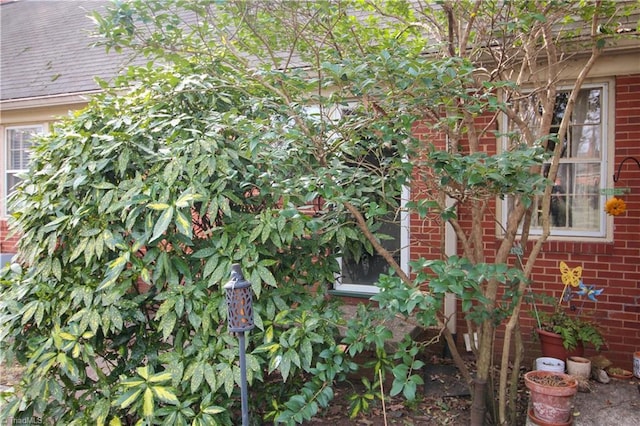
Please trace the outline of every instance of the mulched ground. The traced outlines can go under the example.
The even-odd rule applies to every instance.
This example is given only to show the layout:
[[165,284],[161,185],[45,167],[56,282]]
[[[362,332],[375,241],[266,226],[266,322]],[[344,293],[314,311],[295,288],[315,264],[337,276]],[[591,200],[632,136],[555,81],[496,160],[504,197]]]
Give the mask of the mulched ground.
[[[421,390],[419,400],[413,403],[409,403],[400,397],[388,398],[383,409],[380,401],[376,401],[368,413],[362,413],[354,419],[348,419],[349,405],[348,396],[354,392],[354,387],[347,388],[343,386],[336,389],[336,395],[329,409],[304,425],[316,426],[321,425],[344,426],[352,425],[359,426],[374,426],[393,425],[414,426],[466,425],[470,423],[471,401],[468,388],[450,360],[444,360],[436,356],[431,356],[426,366],[424,376],[425,386]],[[525,425],[527,416],[528,396],[522,379],[516,402],[516,411],[520,413],[514,425]],[[472,372],[475,368],[473,360],[471,356],[465,360]]]
[[304,425],[363,426],[402,425],[407,426],[412,425],[429,426],[452,425],[460,425],[469,424],[471,399],[467,397],[431,397],[425,398],[409,407],[403,399],[393,398],[385,404],[385,410],[379,402],[371,409],[369,413],[361,414],[354,419],[348,419],[349,404],[346,398],[346,394],[343,390],[337,389],[336,396],[329,410]]
[[[469,424],[471,399],[460,385],[460,378],[455,369],[436,369],[427,371],[424,376],[426,387],[421,390],[419,400],[413,403],[408,403],[401,397],[387,397],[384,408],[380,401],[373,401],[368,413],[361,413],[354,419],[349,419],[349,395],[358,391],[357,385],[344,383],[335,388],[335,397],[330,407],[315,418],[303,424],[310,426],[320,426],[324,425],[339,426],[373,426],[396,425],[410,426],[414,425],[427,426],[458,425]],[[21,372],[20,368],[13,366],[0,365],[0,385],[7,386],[12,386],[19,382]],[[519,400],[523,408],[521,412],[526,413],[527,398],[524,390]],[[437,367],[446,367],[446,364],[433,364]]]

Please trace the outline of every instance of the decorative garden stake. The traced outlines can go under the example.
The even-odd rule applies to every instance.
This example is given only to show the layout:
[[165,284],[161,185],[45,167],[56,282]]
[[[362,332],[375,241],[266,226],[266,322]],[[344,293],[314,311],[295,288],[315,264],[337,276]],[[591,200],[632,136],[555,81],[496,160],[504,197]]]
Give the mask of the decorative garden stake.
[[228,311],[228,320],[229,332],[238,334],[239,342],[239,352],[241,395],[242,419],[242,426],[248,426],[249,422],[246,370],[245,337],[244,333],[254,328],[254,324],[252,304],[251,284],[247,281],[244,278],[239,264],[233,264],[231,271],[231,280],[224,286]]

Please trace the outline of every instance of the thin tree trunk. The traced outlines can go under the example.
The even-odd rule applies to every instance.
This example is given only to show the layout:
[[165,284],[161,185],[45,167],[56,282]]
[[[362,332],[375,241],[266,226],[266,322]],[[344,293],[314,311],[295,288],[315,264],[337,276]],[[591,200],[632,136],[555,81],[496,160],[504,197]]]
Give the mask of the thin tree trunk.
[[480,336],[480,341],[478,355],[476,377],[474,381],[473,398],[472,403],[470,424],[473,426],[482,426],[485,420],[488,397],[488,382],[492,358],[492,347],[493,325],[491,321],[485,321],[482,325],[482,332]]
[[520,374],[520,368],[524,355],[524,349],[520,325],[517,323],[514,331],[515,341],[515,350],[514,348],[515,355],[511,375],[511,380],[508,399],[509,399],[509,403],[507,407],[508,411],[508,420],[507,425],[511,425],[515,424],[518,413],[516,409],[516,402],[518,397],[518,393]]
[[484,421],[486,414],[486,403],[485,403],[487,391],[487,384],[486,380],[482,380],[477,377],[474,381],[472,401],[470,424],[472,426],[480,426],[484,425]]

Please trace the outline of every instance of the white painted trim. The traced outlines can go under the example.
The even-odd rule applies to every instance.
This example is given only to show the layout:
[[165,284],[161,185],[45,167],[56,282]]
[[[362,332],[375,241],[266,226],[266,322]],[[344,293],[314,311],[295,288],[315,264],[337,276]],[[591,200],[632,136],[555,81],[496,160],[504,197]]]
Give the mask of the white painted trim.
[[0,110],[7,111],[21,109],[58,106],[62,105],[87,103],[92,96],[103,91],[100,90],[63,94],[36,97],[5,100],[0,101]]

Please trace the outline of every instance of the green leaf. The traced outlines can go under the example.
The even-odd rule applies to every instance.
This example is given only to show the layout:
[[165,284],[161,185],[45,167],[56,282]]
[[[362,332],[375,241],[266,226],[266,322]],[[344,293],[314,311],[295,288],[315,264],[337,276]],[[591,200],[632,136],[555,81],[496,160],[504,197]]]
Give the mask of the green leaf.
[[[284,381],[286,382],[288,378],[290,372],[291,366],[291,358],[286,354],[282,356],[279,366],[279,369]],[[290,352],[289,350],[287,353]]]
[[171,404],[176,405],[180,402],[177,397],[173,391],[166,387],[162,386],[153,386],[151,388],[156,397],[162,401]]
[[143,415],[146,417],[150,417],[153,415],[154,411],[154,404],[153,393],[151,389],[152,388],[147,388],[144,393],[143,398]]
[[417,387],[416,383],[412,381],[409,381],[405,383],[403,390],[403,394],[406,399],[410,401],[414,401],[416,396],[416,391]]
[[84,251],[86,247],[88,242],[88,238],[84,238],[76,245],[75,245],[74,249],[70,256],[69,261],[72,261],[79,257]]
[[192,230],[191,217],[184,214],[182,211],[178,210],[176,213],[175,221],[177,230],[182,234],[187,236],[188,238],[192,238]]
[[313,355],[312,345],[309,339],[303,338],[302,342],[300,346],[301,364],[302,368],[306,369],[310,367],[312,361]]
[[[103,330],[107,330],[120,331],[122,326],[122,319],[119,313],[115,307],[111,307],[106,311],[104,312],[101,318],[102,322],[101,325]],[[120,321],[118,325],[115,324],[114,321]],[[117,316],[112,316],[115,312]]]
[[28,323],[28,321],[32,318],[36,311],[38,307],[39,302],[37,300],[33,300],[26,305],[25,306],[22,310],[22,318],[21,325],[24,325],[23,326]]
[[149,376],[149,366],[147,365],[144,366],[136,368],[136,370],[137,374],[143,378],[143,379],[148,380]]
[[213,367],[209,364],[204,364],[204,375],[205,379],[209,385],[212,390],[217,390],[218,386],[215,373]]
[[212,415],[219,414],[225,411],[226,411],[226,409],[222,407],[218,406],[211,406],[204,408],[202,411],[203,413]]
[[171,372],[166,371],[164,372],[158,373],[153,375],[148,378],[148,382],[153,383],[159,383],[171,380],[172,377]]
[[261,265],[258,265],[257,268],[259,275],[262,280],[263,281],[270,286],[275,287],[277,287],[277,283],[274,276],[273,275],[268,269]]
[[202,383],[204,376],[204,365],[200,361],[196,366],[191,377],[191,383],[190,381],[191,389],[191,393],[196,393],[200,387]]
[[224,388],[227,395],[229,396],[233,393],[234,385],[235,387],[235,382],[232,369],[229,365],[223,365],[219,372],[219,377],[220,381],[224,384]]
[[153,234],[149,241],[154,241],[163,235],[168,228],[173,218],[174,211],[174,207],[169,207],[163,211],[158,220],[155,224],[153,230]]
[[140,388],[131,389],[113,402],[113,406],[118,406],[123,409],[129,407],[130,405],[138,400],[138,397],[143,390]]
[[198,259],[210,258],[212,256],[216,253],[216,249],[213,247],[206,247],[201,249],[194,253],[193,253],[192,257]]
[[149,203],[148,202],[147,207],[153,210],[162,211],[160,210],[165,210],[171,207],[169,204],[163,203]]
[[171,335],[175,326],[177,319],[175,312],[169,312],[167,315],[163,316],[160,322],[159,327],[162,333],[163,340],[167,341]]
[[177,208],[181,208],[188,207],[190,202],[197,200],[202,198],[202,196],[188,192],[185,192],[185,193],[181,195],[179,199],[176,201],[175,205]]
[[60,261],[57,257],[52,260],[52,272],[55,278],[61,281],[62,277],[62,266]]

